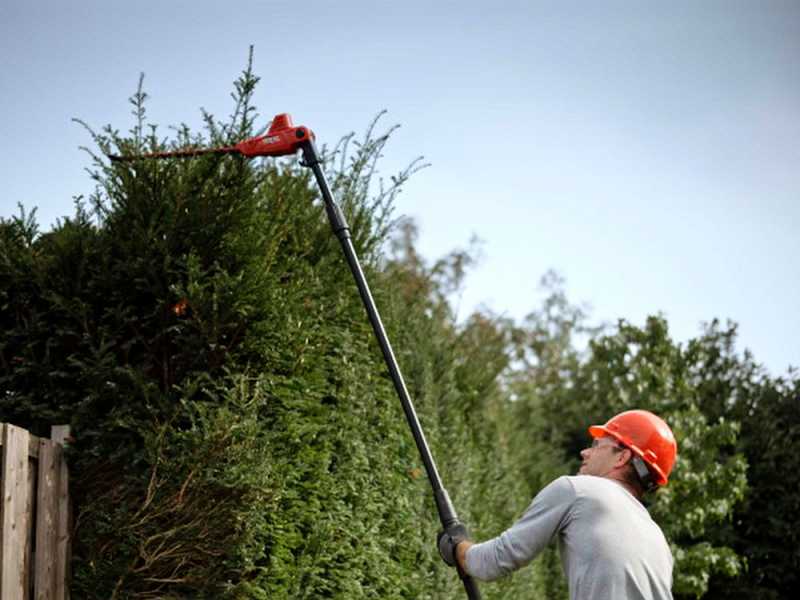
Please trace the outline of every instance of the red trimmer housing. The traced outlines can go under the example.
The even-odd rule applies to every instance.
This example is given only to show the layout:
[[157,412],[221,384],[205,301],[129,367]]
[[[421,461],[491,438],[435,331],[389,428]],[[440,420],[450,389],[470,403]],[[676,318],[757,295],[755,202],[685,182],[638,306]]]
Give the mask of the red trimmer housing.
[[313,132],[304,126],[294,127],[289,114],[283,113],[275,116],[268,131],[265,135],[249,139],[236,144],[233,148],[246,157],[269,156],[281,156],[296,153],[300,146],[300,143],[308,139],[315,140]]

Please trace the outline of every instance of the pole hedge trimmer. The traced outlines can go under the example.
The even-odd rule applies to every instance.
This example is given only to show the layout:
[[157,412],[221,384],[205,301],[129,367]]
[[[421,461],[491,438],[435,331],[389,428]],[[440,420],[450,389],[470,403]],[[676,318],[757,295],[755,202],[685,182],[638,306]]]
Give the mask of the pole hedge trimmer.
[[[302,151],[303,156],[302,165],[312,169],[322,196],[329,221],[333,231],[339,240],[347,262],[354,278],[378,343],[381,350],[429,479],[439,516],[444,532],[454,532],[455,537],[466,530],[458,518],[449,495],[443,485],[380,317],[353,245],[348,225],[339,207],[334,200],[324,174],[314,143],[315,136],[311,130],[303,126],[294,126],[288,114],[275,115],[267,134],[242,141],[232,146],[202,149],[191,149],[126,156],[108,155],[112,161],[133,161],[142,159],[183,158],[207,154],[232,154],[246,157],[285,156]],[[476,582],[459,568],[458,572],[470,600],[480,600],[480,595]]]

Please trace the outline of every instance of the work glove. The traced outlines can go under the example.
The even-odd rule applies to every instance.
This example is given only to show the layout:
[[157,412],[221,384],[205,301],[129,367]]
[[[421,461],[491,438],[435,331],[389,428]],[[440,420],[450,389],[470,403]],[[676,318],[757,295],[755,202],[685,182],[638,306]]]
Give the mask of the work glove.
[[469,534],[466,526],[459,522],[442,531],[440,531],[437,538],[437,544],[440,555],[445,563],[450,566],[456,566],[456,548],[459,543],[469,539]]

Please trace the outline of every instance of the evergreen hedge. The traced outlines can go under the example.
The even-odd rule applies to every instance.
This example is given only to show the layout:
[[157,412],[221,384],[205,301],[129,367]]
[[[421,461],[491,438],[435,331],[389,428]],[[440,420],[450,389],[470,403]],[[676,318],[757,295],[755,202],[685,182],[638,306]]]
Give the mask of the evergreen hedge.
[[[249,67],[235,85],[233,118],[222,124],[207,114],[204,137],[181,127],[169,146],[147,122],[142,87],[132,99],[136,124],[127,137],[110,128],[93,134],[96,193],[51,231],[39,234],[32,214],[0,223],[2,302],[1,417],[41,433],[54,423],[71,423],[75,435],[70,454],[75,514],[72,594],[82,598],[453,598],[464,595],[454,572],[444,566],[435,551],[436,513],[418,456],[356,290],[307,173],[290,161],[250,161],[224,156],[108,164],[103,153],[135,154],[188,145],[226,145],[256,134],[257,113],[249,103],[257,80]],[[483,344],[497,332],[478,323],[464,331],[455,327],[444,296],[441,265],[430,268],[402,253],[394,258],[383,255],[391,228],[391,203],[408,176],[420,165],[416,161],[384,185],[374,179],[376,162],[389,136],[370,127],[363,141],[349,137],[326,153],[330,181],[350,224],[355,244],[385,319],[441,471],[458,507],[479,534],[499,528],[522,505],[498,484],[509,477],[501,450],[494,443],[499,374],[507,363],[502,344]],[[490,599],[533,584],[521,577],[486,593]]]

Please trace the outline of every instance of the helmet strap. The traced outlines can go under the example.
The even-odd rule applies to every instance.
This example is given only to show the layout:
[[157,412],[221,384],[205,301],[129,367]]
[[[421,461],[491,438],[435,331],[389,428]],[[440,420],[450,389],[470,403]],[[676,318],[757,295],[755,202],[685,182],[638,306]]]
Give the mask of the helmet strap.
[[642,459],[638,456],[633,456],[632,461],[636,473],[646,492],[649,492],[655,489],[657,485],[653,478],[651,471],[647,467]]

